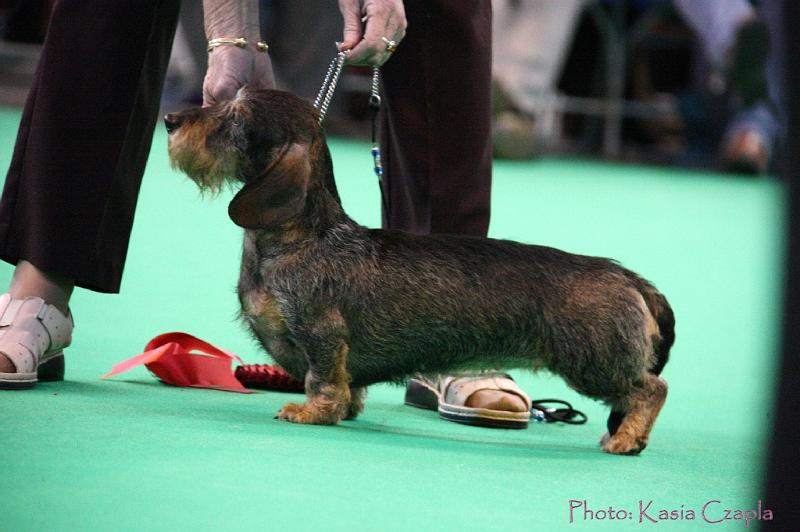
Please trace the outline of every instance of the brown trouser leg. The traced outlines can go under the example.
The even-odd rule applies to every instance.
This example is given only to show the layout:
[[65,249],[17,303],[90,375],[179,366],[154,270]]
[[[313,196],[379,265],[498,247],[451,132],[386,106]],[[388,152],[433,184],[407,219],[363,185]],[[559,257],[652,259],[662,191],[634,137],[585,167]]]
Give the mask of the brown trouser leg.
[[405,0],[409,31],[398,49],[382,69],[384,96],[381,134],[385,181],[389,194],[389,213],[384,212],[384,227],[406,230],[417,234],[438,233],[458,233],[485,236],[488,229],[490,209],[491,165],[491,116],[490,105],[491,83],[491,3],[487,0]]
[[179,0],[59,0],[54,7],[37,72],[23,114],[13,156],[0,203],[0,258],[13,263],[23,258],[43,270],[74,279],[79,286],[103,292],[118,292],[139,190],[158,114],[160,96],[179,10]]

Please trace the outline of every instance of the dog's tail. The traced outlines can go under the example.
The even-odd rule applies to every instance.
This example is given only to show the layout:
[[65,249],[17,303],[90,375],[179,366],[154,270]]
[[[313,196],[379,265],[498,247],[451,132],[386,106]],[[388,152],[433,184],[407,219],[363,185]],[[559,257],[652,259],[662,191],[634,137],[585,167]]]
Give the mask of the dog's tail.
[[675,318],[671,307],[665,297],[650,283],[637,275],[633,274],[637,289],[643,297],[647,307],[656,321],[659,328],[660,338],[654,339],[654,349],[656,357],[655,363],[649,370],[652,374],[659,375],[668,361],[670,350],[675,340]]

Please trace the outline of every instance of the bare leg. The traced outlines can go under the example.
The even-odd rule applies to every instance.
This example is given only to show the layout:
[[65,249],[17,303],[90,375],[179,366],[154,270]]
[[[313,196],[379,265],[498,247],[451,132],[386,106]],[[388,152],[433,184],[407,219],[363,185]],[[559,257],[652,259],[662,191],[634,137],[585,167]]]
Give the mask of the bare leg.
[[[63,313],[67,315],[69,302],[74,286],[74,281],[57,275],[46,273],[27,261],[21,259],[16,266],[8,292],[13,299],[23,299],[27,297],[39,297],[49,304],[53,305]],[[12,373],[17,370],[8,358],[0,353],[0,372]]]
[[40,297],[60,310],[65,315],[68,311],[68,305],[75,283],[69,279],[42,271],[32,264],[24,260],[20,260],[15,269],[9,289],[10,296],[15,299],[23,299],[27,297]]

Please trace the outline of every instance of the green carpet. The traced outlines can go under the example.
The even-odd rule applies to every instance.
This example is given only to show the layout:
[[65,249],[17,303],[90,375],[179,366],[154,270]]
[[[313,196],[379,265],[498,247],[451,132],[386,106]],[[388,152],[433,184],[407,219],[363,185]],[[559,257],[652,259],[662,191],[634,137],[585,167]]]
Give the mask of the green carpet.
[[[172,330],[188,331],[256,363],[267,360],[235,318],[241,232],[226,216],[228,193],[217,199],[201,199],[194,185],[168,167],[164,133],[158,130],[144,180],[121,296],[109,296],[78,290],[74,296],[75,342],[67,352],[67,382],[40,385],[32,392],[0,392],[0,531],[348,530],[642,530],[653,524],[638,509],[652,501],[645,514],[658,519],[659,509],[683,511],[683,518],[654,525],[660,530],[744,530],[743,521],[703,522],[701,507],[712,500],[707,519],[722,519],[724,508],[754,509],[760,497],[765,444],[768,438],[782,285],[784,192],[775,181],[570,159],[496,164],[491,236],[554,246],[573,252],[613,257],[652,280],[671,300],[677,319],[677,341],[663,376],[670,382],[670,395],[652,435],[650,447],[638,458],[601,454],[596,442],[605,429],[606,410],[547,374],[513,373],[533,397],[564,397],[590,416],[584,426],[534,424],[522,432],[467,427],[439,420],[435,413],[402,406],[403,388],[381,385],[372,387],[363,416],[334,427],[297,426],[272,418],[283,403],[301,396],[267,392],[251,395],[167,387],[141,367],[110,381],[98,380],[116,362],[139,353],[150,337]],[[374,227],[379,221],[379,197],[366,144],[338,139],[331,142],[340,191],[347,211],[359,222]],[[0,170],[8,168],[20,111],[0,109]],[[577,507],[570,522],[570,501],[584,501],[594,517]],[[0,265],[0,284],[6,285],[13,268]],[[612,520],[600,511],[627,511]]]

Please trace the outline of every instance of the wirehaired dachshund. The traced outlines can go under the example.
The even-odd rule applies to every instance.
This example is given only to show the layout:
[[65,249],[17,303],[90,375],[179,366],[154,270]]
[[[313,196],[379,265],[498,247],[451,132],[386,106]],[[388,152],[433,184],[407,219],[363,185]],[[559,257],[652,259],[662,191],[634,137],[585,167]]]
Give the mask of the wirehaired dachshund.
[[604,452],[635,455],[646,447],[651,429],[667,395],[667,383],[659,377],[674,341],[674,317],[667,300],[652,284],[612,260],[571,254],[552,248],[473,236],[441,235],[417,236],[400,231],[365,228],[352,220],[343,210],[334,180],[332,162],[317,110],[304,100],[284,91],[241,89],[234,100],[166,115],[171,162],[205,191],[217,191],[228,184],[240,188],[227,208],[231,219],[245,230],[238,294],[243,316],[255,337],[278,364],[305,383],[306,402],[284,405],[277,417],[297,423],[330,424],[355,417],[362,411],[366,385],[386,381],[401,382],[414,373],[447,373],[468,369],[509,368],[546,369],[563,377],[572,388],[611,407],[607,433],[600,442]]

